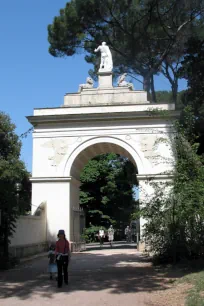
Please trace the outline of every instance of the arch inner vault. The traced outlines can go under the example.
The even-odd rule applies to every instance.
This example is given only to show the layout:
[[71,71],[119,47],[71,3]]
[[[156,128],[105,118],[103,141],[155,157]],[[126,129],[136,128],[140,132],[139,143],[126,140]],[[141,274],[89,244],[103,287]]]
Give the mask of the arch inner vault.
[[65,173],[67,172],[69,177],[70,175],[79,181],[81,171],[88,162],[92,158],[100,154],[113,153],[118,154],[125,157],[129,159],[137,169],[137,163],[142,172],[143,166],[142,160],[136,151],[128,144],[124,141],[118,140],[117,138],[109,137],[97,137],[99,138],[94,138],[84,143],[77,148],[70,156],[65,169]]

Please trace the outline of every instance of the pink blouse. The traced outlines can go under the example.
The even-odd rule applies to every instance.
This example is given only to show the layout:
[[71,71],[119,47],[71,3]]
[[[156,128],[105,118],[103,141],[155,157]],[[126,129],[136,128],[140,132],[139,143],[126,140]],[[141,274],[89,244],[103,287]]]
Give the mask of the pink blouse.
[[69,251],[69,242],[67,240],[63,239],[64,240],[59,239],[56,243],[55,253],[58,254],[62,254],[67,255]]

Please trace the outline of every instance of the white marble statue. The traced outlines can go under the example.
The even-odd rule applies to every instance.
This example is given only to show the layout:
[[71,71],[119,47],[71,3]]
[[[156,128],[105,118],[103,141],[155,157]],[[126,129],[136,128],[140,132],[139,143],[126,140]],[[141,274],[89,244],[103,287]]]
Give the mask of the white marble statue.
[[86,82],[86,84],[81,84],[80,83],[78,92],[81,92],[83,90],[81,89],[86,89],[93,88],[94,81],[93,80],[91,77],[87,77]]
[[98,47],[98,48],[93,51],[96,52],[100,51],[101,53],[101,60],[99,72],[105,72],[112,71],[113,68],[112,55],[109,48],[106,44],[106,42],[102,42],[102,45]]
[[134,90],[133,84],[126,81],[125,80],[125,79],[127,75],[127,73],[125,73],[120,76],[119,77],[117,83],[119,88],[120,87],[127,87],[131,89],[132,90]]

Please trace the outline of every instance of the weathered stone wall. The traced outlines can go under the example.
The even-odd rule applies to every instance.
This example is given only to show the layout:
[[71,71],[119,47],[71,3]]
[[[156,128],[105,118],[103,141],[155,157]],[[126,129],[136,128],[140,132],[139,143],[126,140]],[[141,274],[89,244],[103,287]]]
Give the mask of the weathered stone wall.
[[46,211],[44,209],[39,216],[20,216],[16,223],[16,229],[11,240],[10,246],[9,248],[12,255],[19,258],[28,256],[42,252],[46,250],[48,245],[47,240],[46,216]]
[[29,245],[30,244],[41,243],[46,241],[46,221],[44,213],[40,216],[20,216],[17,221],[16,224],[16,230],[11,239],[11,246]]

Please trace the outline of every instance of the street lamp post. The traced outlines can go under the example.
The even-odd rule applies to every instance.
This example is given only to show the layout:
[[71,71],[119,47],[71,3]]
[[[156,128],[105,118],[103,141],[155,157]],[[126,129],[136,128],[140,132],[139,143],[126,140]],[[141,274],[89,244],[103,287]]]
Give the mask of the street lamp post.
[[16,195],[17,202],[17,206],[19,206],[19,192],[21,191],[22,187],[21,183],[17,182],[15,185]]

